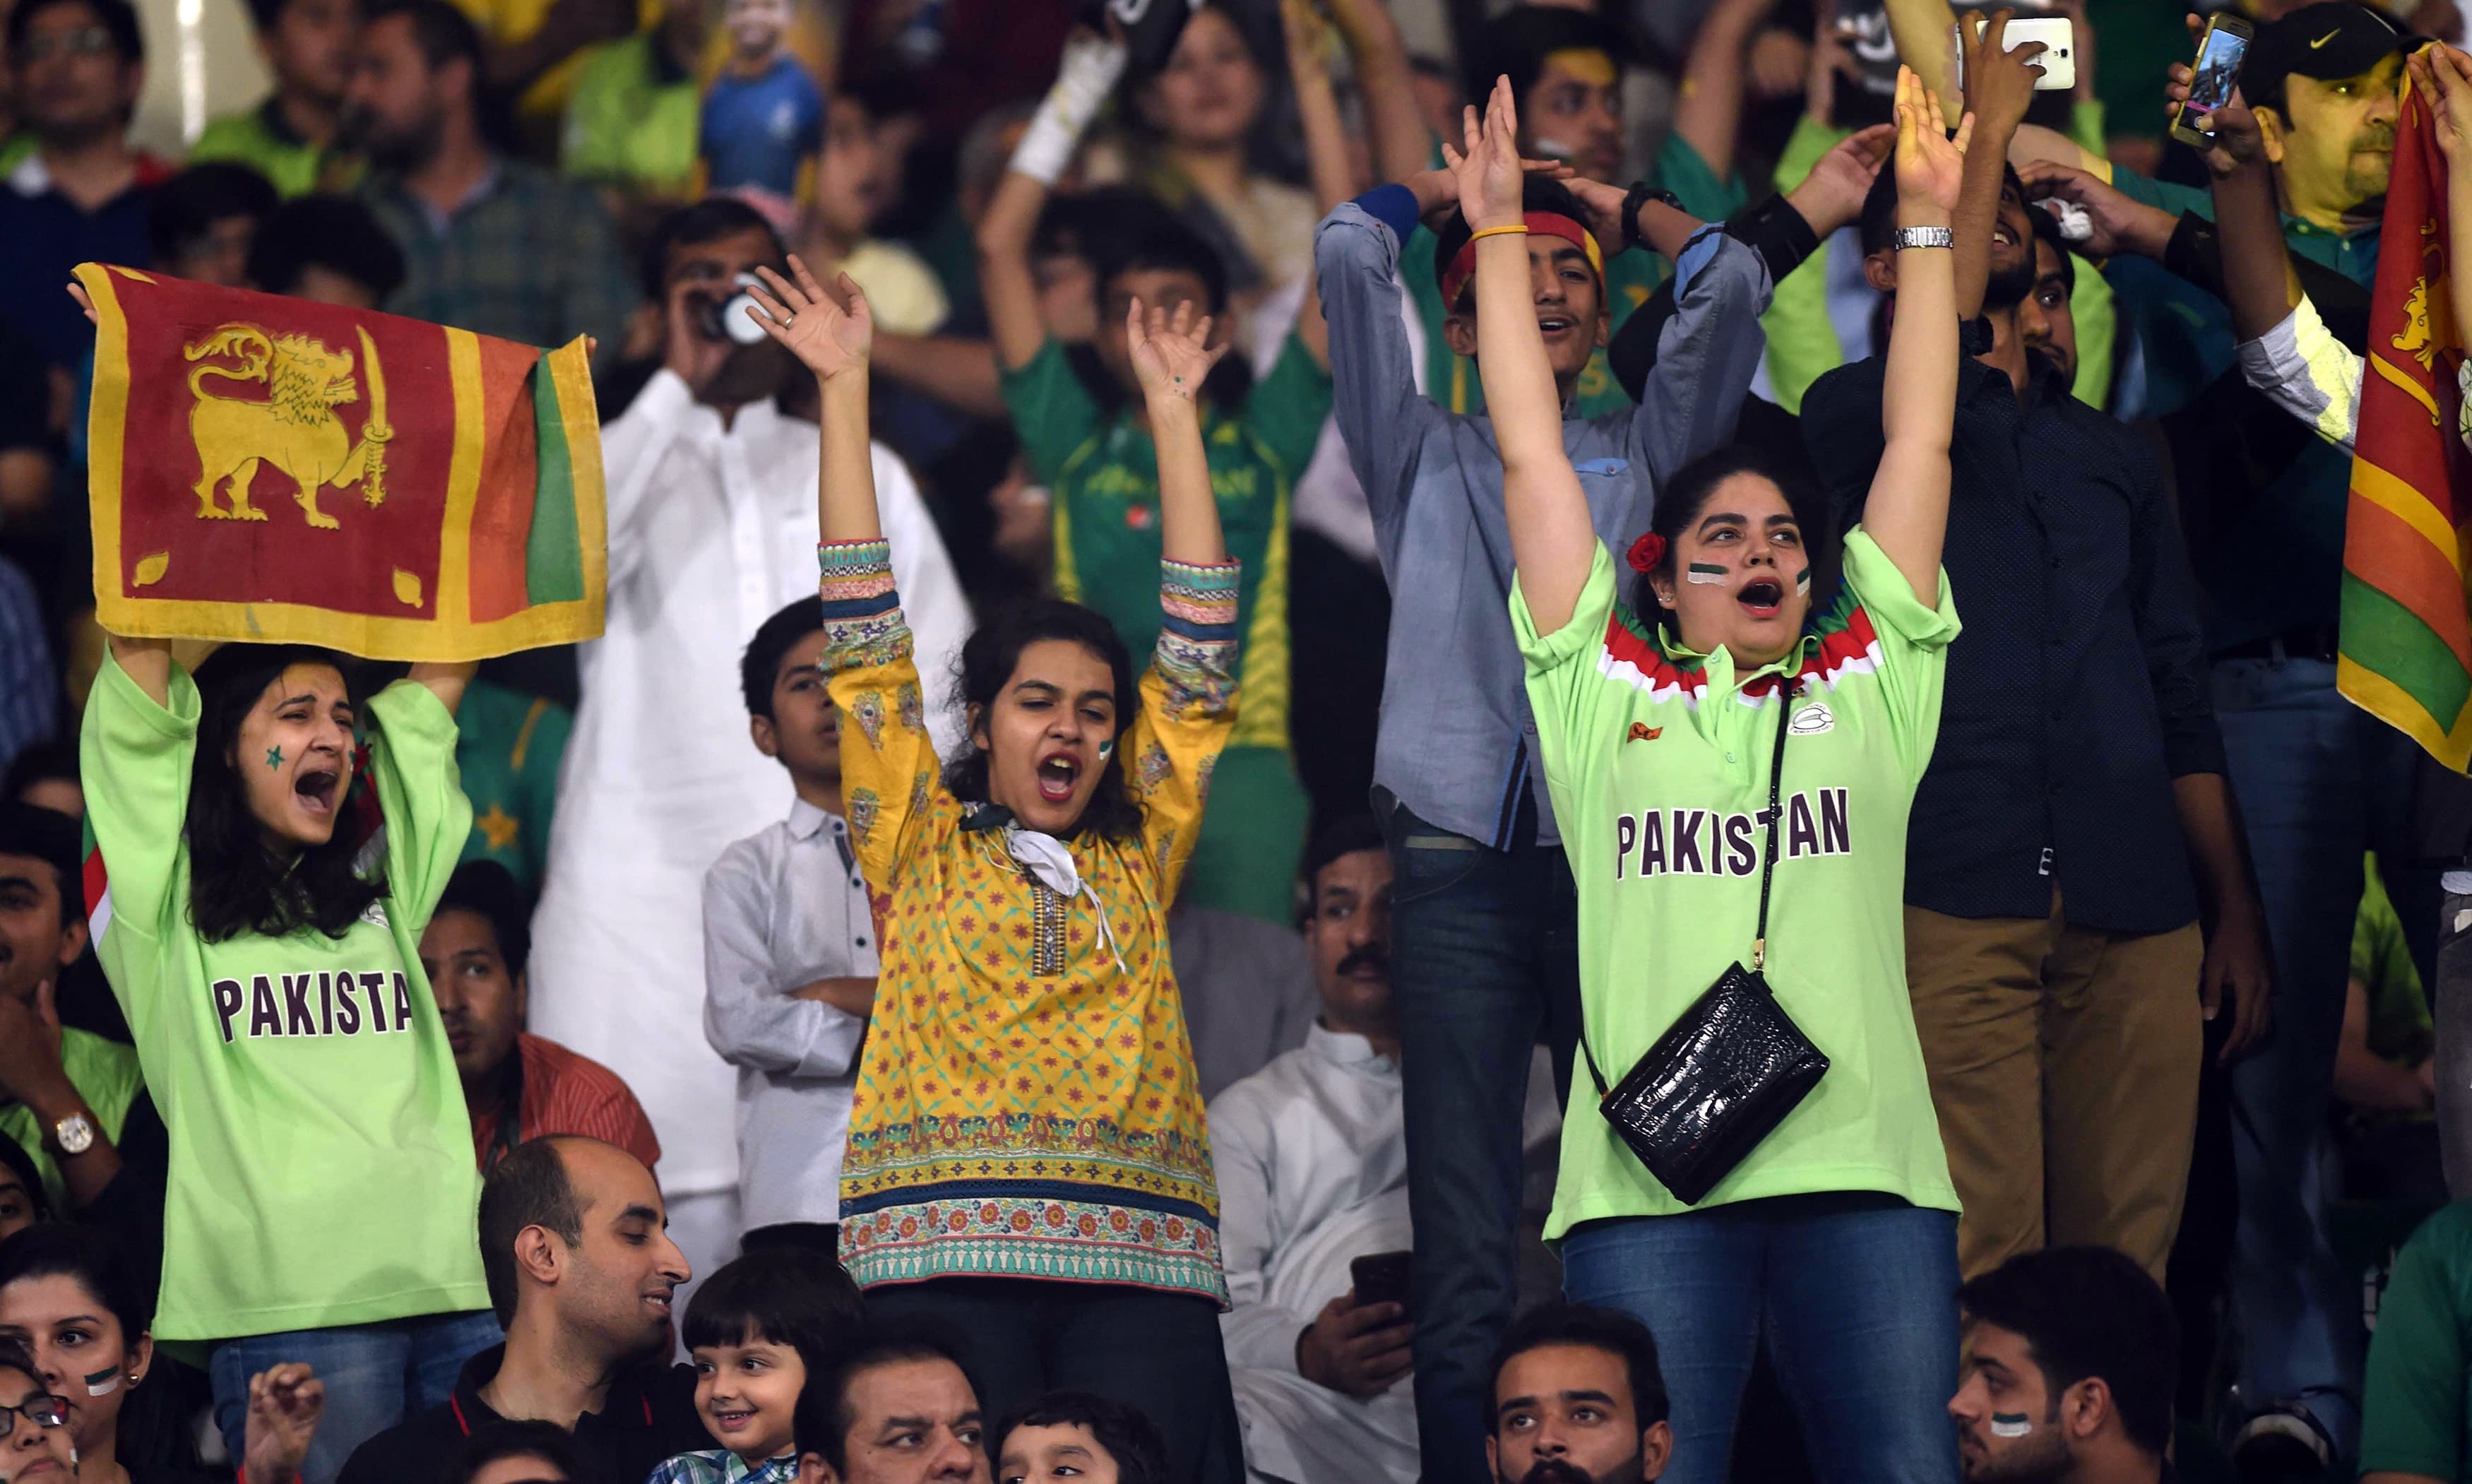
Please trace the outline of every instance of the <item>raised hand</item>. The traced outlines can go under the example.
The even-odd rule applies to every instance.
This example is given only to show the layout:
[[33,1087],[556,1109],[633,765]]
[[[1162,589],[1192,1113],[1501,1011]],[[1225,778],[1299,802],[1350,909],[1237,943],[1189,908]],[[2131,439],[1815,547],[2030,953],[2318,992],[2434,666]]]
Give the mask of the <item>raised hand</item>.
[[1804,180],[1787,195],[1790,202],[1818,236],[1825,238],[1833,231],[1859,219],[1864,203],[1895,140],[1896,131],[1893,124],[1878,124],[1860,131],[1832,147],[1815,165]]
[[282,1363],[250,1377],[245,1433],[245,1471],[251,1484],[289,1484],[296,1479],[322,1418],[325,1389],[306,1363]]
[[2012,49],[2004,48],[2005,27],[2014,12],[2002,9],[1983,24],[1979,35],[1961,19],[1959,28],[1963,56],[1964,104],[1985,129],[2003,139],[2022,123],[2032,101],[2034,86],[2046,70],[2036,60],[2045,49],[2043,42],[2024,42]]
[[1130,303],[1127,319],[1128,352],[1145,398],[1174,398],[1196,402],[1207,374],[1228,348],[1224,343],[1213,348],[1209,343],[1213,318],[1205,313],[1196,321],[1191,299],[1179,304],[1172,315],[1156,305],[1146,308],[1137,297]]
[[2072,246],[2088,258],[2103,259],[2127,254],[2161,258],[2178,223],[2176,216],[2135,201],[2088,172],[2051,160],[2035,159],[2019,166],[2019,175],[2029,201],[2064,200],[2085,211],[2093,235]]
[[767,267],[755,270],[764,286],[749,290],[763,312],[753,316],[766,332],[824,381],[866,366],[870,351],[873,324],[864,291],[845,273],[838,275],[838,297],[820,286],[799,257],[793,253],[788,263],[796,280],[796,285]]
[[1446,140],[1442,145],[1444,160],[1459,187],[1462,215],[1474,230],[1522,222],[1525,170],[1516,146],[1516,108],[1507,76],[1500,76],[1491,93],[1481,124],[1474,105],[1463,108],[1463,143],[1457,151]]
[[2437,142],[2451,166],[2459,168],[2472,167],[2472,57],[2442,43],[2433,43],[2413,55],[2407,63],[2414,84],[2431,98]]
[[[2224,104],[2194,119],[2193,126],[2212,138],[2213,145],[2201,152],[2212,174],[2220,178],[2264,158],[2263,132],[2237,86]],[[2176,117],[2179,107],[2189,98],[2196,75],[2188,63],[2174,62],[2168,69],[2164,92],[2166,112]],[[2191,13],[2184,20],[2194,38],[2202,38],[2205,27],[2201,18]]]
[[1937,98],[1912,69],[1900,66],[1894,103],[1897,124],[1894,168],[1899,200],[1899,220],[1905,223],[1913,207],[1932,213],[1933,223],[1945,223],[1955,211],[1962,180],[1963,161],[1977,122],[1974,113],[1965,113],[1953,138],[1943,136],[1939,122],[1945,116]]

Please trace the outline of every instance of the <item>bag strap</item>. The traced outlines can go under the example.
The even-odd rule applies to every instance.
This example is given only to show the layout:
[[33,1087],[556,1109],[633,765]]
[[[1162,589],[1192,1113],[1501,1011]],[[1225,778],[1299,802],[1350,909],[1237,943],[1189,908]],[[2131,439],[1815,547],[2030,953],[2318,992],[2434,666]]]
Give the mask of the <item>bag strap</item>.
[[[1756,976],[1764,969],[1766,931],[1776,851],[1781,794],[1782,760],[1791,722],[1792,706],[1800,687],[1800,676],[1780,677],[1780,720],[1772,748],[1770,800],[1763,817],[1766,832],[1760,901],[1750,968]],[[1583,1003],[1578,1025],[1579,1046],[1593,1084],[1603,1099],[1609,1089],[1588,1045]]]
[[1764,817],[1766,832],[1759,907],[1750,967],[1754,975],[1763,972],[1771,882],[1777,852],[1778,821],[1780,813],[1782,764],[1786,739],[1791,728],[1791,712],[1799,682],[1799,676],[1780,676],[1780,701],[1778,729],[1772,751],[1770,799]]

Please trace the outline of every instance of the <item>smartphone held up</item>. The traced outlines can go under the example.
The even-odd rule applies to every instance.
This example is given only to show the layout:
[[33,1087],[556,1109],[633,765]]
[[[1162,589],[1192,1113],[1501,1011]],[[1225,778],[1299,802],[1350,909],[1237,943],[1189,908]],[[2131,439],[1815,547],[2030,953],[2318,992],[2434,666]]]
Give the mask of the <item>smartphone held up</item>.
[[[2033,87],[2038,92],[2074,90],[2077,81],[2073,25],[2067,16],[2015,15],[2008,23],[2003,33],[2004,50],[2012,52],[2029,43],[2042,43],[2044,49],[2032,60],[2043,69]],[[1959,24],[1970,24],[1979,42],[1988,21],[1981,12],[1965,16]],[[1955,47],[1960,87],[1963,87],[1964,46]]]
[[2220,12],[2210,18],[2200,40],[2188,97],[2177,108],[2169,131],[2171,138],[2199,149],[2211,148],[2213,141],[2206,123],[2208,115],[2227,102],[2239,83],[2243,62],[2254,32],[2250,24],[2237,15]]

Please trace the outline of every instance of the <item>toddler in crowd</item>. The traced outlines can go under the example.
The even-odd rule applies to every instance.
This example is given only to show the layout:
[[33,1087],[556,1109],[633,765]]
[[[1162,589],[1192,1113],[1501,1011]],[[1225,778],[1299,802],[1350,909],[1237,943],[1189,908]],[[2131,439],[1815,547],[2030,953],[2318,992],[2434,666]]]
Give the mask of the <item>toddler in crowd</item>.
[[682,1334],[696,1376],[695,1407],[719,1448],[677,1454],[654,1469],[646,1484],[791,1484],[797,1474],[798,1456],[793,1442],[793,1415],[809,1373],[825,1373],[841,1348],[862,1326],[864,1313],[857,1288],[832,1258],[794,1250],[747,1254],[719,1269],[697,1289],[687,1306]]
[[[738,1142],[744,1251],[797,1244],[831,1258],[836,1250],[840,1174],[859,1055],[874,995],[877,957],[870,903],[843,816],[838,712],[820,666],[824,641],[820,598],[810,596],[791,603],[761,625],[744,655],[741,678],[754,746],[788,771],[796,795],[786,819],[728,847],[706,874],[703,898],[707,1041],[739,1070]],[[861,728],[881,726],[882,716],[856,715]]]

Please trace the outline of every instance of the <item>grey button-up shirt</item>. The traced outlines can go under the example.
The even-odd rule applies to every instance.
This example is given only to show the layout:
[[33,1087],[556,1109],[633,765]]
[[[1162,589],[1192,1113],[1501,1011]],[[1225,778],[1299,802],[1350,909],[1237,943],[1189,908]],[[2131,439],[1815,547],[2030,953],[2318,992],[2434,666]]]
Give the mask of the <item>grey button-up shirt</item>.
[[748,1229],[787,1222],[833,1223],[838,1220],[838,1183],[866,1022],[821,1002],[794,997],[791,992],[822,978],[873,976],[879,968],[869,901],[841,818],[797,800],[788,819],[728,847],[706,875],[703,894],[706,1040],[738,1072],[737,1124],[742,1221]]
[[[1316,233],[1317,273],[1330,334],[1336,419],[1372,514],[1381,563],[1393,598],[1374,778],[1428,823],[1499,849],[1509,847],[1522,798],[1533,796],[1539,841],[1557,841],[1507,602],[1514,571],[1502,497],[1502,466],[1488,418],[1455,415],[1416,393],[1396,270],[1402,237],[1414,227],[1414,200],[1404,187],[1388,186],[1334,209]],[[1712,254],[1686,282],[1639,406],[1630,412],[1565,423],[1565,444],[1588,499],[1597,535],[1618,555],[1648,526],[1654,489],[1691,459],[1727,443],[1766,344],[1758,323],[1772,288],[1765,264],[1748,247],[1720,234]]]

